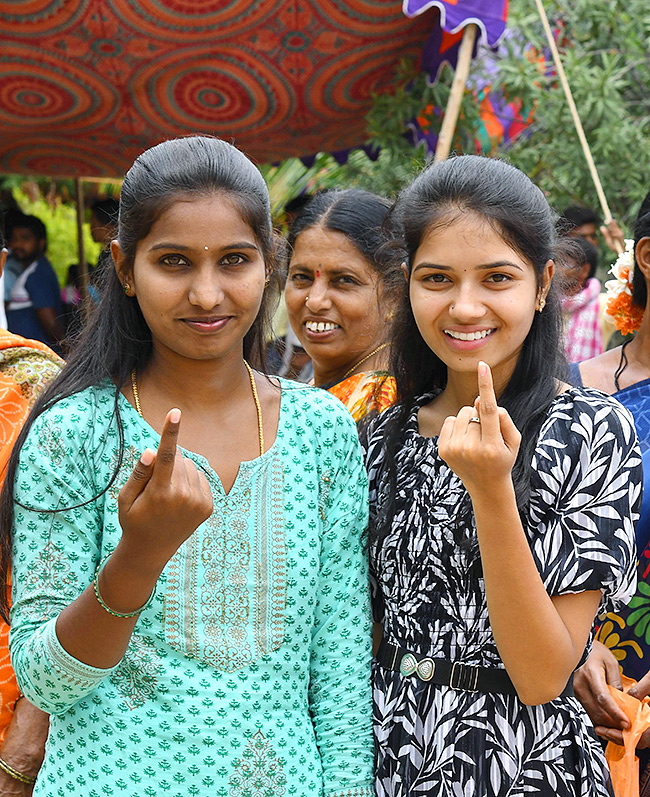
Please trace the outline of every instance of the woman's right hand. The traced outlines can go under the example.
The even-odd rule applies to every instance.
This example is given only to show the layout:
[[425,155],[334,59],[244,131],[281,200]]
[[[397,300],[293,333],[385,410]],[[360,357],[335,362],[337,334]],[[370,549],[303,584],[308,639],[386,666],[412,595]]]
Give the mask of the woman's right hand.
[[608,648],[598,641],[594,641],[592,650],[586,662],[574,675],[574,686],[576,695],[589,715],[595,727],[596,733],[609,741],[622,744],[622,730],[629,727],[629,720],[611,696],[607,687],[608,684],[617,689],[622,689],[622,683],[618,661]]
[[183,457],[177,447],[181,413],[179,409],[172,409],[166,416],[157,453],[146,448],[118,497],[119,520],[123,533],[120,547],[126,546],[131,556],[136,556],[136,561],[148,564],[154,569],[162,569],[180,546],[213,512],[213,498],[207,479],[191,460]]

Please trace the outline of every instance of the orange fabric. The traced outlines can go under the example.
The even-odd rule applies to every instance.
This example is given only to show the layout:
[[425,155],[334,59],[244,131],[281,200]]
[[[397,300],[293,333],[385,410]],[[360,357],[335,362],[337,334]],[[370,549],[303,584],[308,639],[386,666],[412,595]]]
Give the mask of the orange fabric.
[[622,675],[624,691],[608,686],[609,692],[630,721],[630,728],[623,731],[624,746],[609,742],[606,749],[606,756],[616,797],[639,797],[639,760],[635,753],[637,743],[642,735],[650,726],[650,701],[648,697],[640,701],[626,693],[630,687],[637,682]]
[[332,387],[328,391],[336,396],[348,409],[357,423],[371,412],[381,412],[394,404],[396,400],[396,383],[394,378],[383,371],[356,374]]
[[[52,377],[64,362],[42,342],[26,339],[0,328],[0,487],[4,480],[6,466],[15,442],[38,392],[45,383],[45,378]],[[20,692],[11,666],[8,646],[9,626],[0,619],[0,745],[3,740],[12,718],[15,704]],[[44,356],[35,360],[34,351],[41,352]],[[27,362],[26,353],[32,362]]]

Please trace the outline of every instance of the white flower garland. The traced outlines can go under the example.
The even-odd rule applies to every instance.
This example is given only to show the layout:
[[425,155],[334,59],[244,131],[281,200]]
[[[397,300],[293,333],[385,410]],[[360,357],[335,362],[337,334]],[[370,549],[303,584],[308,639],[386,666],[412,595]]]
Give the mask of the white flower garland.
[[605,287],[608,301],[605,313],[614,319],[614,314],[609,312],[609,300],[614,300],[624,293],[632,297],[632,283],[634,271],[634,240],[629,239],[625,239],[625,251],[619,254],[616,261],[610,268],[609,273],[613,275],[615,279],[609,280],[605,283]]

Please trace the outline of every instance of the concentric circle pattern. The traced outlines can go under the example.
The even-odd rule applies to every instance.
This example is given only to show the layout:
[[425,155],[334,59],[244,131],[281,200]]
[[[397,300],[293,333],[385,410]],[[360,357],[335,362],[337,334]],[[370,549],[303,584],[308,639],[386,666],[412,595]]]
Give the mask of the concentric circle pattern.
[[47,35],[59,34],[71,25],[75,24],[87,9],[88,4],[87,0],[21,0],[17,2],[8,2],[4,0],[0,0],[0,30],[3,36],[32,38]]
[[389,88],[398,59],[409,54],[418,56],[437,16],[429,13],[410,21],[401,12],[401,0],[15,0],[0,3],[0,172],[118,176],[124,173],[138,153],[165,138],[192,133],[215,134],[236,142],[244,151],[261,161],[311,154],[319,150],[339,151],[365,142],[365,115],[370,108],[372,93]]
[[67,128],[77,131],[100,128],[108,122],[118,103],[118,96],[114,89],[99,77],[83,67],[55,57],[23,54],[18,46],[8,46],[0,48],[0,69],[2,76],[0,83],[0,129],[11,128],[34,130],[63,130]]
[[173,134],[201,131],[226,135],[255,134],[262,128],[285,122],[292,109],[293,99],[285,81],[258,56],[239,48],[222,47],[210,58],[206,58],[204,51],[186,50],[159,59],[139,72],[130,89],[137,109],[151,126],[157,126],[164,117],[166,129]]
[[[114,153],[101,148],[97,142],[73,136],[59,137],[49,135],[24,139],[20,141],[0,141],[0,163],[4,172],[22,174],[37,174],[63,177],[109,175],[121,175],[124,171],[123,164],[125,153]],[[130,150],[129,164],[142,149],[137,145]],[[100,150],[104,153],[98,162]]]
[[282,0],[111,0],[114,11],[124,22],[148,35],[169,38],[175,42],[181,36],[188,40],[190,33],[195,42],[198,37],[212,40],[231,37],[245,30],[257,27],[274,14],[283,3]]

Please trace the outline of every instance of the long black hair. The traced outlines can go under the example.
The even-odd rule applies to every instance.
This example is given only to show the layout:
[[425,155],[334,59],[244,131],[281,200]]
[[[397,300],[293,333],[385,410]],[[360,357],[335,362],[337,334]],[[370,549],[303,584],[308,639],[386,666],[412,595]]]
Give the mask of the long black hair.
[[302,232],[317,226],[345,235],[372,267],[386,288],[390,290],[395,287],[397,275],[400,275],[399,265],[395,265],[393,258],[384,256],[386,243],[389,239],[389,228],[386,222],[392,206],[391,202],[385,198],[367,191],[358,189],[324,191],[315,195],[303,208],[291,226],[288,237],[288,252],[290,256],[297,238]]
[[[545,264],[554,257],[556,215],[549,206],[543,194],[526,175],[503,161],[476,156],[460,156],[431,166],[424,171],[399,196],[392,214],[394,224],[402,235],[403,249],[400,254],[409,270],[425,234],[453,223],[465,213],[475,214],[494,228],[508,244],[532,265],[541,290]],[[542,313],[536,311],[513,373],[498,402],[507,411],[523,436],[512,475],[519,511],[524,512],[529,499],[531,462],[539,431],[558,389],[558,381],[565,378],[566,364],[561,345],[561,310],[556,293],[551,284]],[[398,405],[388,416],[383,429],[387,470],[386,491],[379,516],[370,531],[370,540],[380,543],[390,527],[397,486],[396,452],[401,447],[406,423],[414,409],[417,397],[446,387],[447,367],[427,345],[417,327],[405,285],[401,293],[391,347],[391,369],[397,381]]]
[[[258,365],[263,364],[263,353],[277,292],[277,270],[276,241],[272,226],[268,190],[260,173],[250,160],[233,146],[217,138],[193,136],[163,142],[141,154],[126,174],[121,192],[117,238],[128,268],[133,266],[138,244],[146,236],[157,219],[178,199],[223,193],[235,204],[243,219],[254,233],[273,281],[265,291],[259,313],[243,341],[244,356]],[[109,257],[99,284],[100,300],[86,326],[72,345],[67,363],[61,373],[38,398],[20,434],[8,464],[0,504],[0,613],[6,620],[8,614],[6,585],[11,556],[14,515],[14,481],[21,448],[34,420],[57,402],[86,389],[109,381],[115,385],[114,411],[119,437],[119,455],[110,481],[92,501],[112,486],[122,465],[124,453],[124,431],[118,408],[120,391],[134,369],[142,369],[152,353],[152,337],[136,299],[127,296]]]
[[[634,231],[634,246],[635,250],[641,239],[650,236],[650,191],[644,199],[639,210],[635,224]],[[635,253],[635,265],[632,282],[632,304],[638,307],[645,308],[647,303],[647,288],[646,279],[641,269],[637,266]]]

